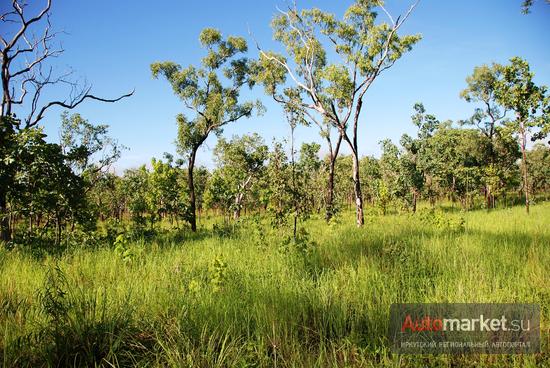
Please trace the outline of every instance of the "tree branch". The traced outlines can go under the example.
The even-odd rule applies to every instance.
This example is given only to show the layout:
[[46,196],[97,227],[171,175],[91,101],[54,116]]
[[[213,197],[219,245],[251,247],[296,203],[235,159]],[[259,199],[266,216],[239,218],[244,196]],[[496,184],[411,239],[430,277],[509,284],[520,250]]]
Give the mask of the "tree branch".
[[129,93],[113,99],[101,98],[89,93],[91,90],[91,86],[78,98],[70,102],[62,101],[54,101],[50,102],[41,108],[38,114],[35,119],[26,121],[26,127],[28,128],[36,125],[43,117],[45,112],[50,108],[54,106],[60,106],[67,109],[73,109],[83,102],[88,99],[104,102],[112,103],[116,102],[133,95],[135,91],[134,89]]

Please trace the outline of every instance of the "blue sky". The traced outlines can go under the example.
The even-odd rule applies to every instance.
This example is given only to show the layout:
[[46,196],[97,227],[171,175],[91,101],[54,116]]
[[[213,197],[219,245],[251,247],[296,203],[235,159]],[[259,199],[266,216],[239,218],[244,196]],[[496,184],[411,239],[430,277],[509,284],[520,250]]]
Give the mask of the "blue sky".
[[[243,35],[250,41],[248,27],[265,50],[279,47],[272,40],[269,23],[278,6],[284,7],[286,2],[273,0],[197,1],[118,1],[106,0],[84,1],[54,0],[52,22],[54,27],[68,33],[62,37],[65,54],[55,61],[60,69],[70,66],[82,77],[93,83],[95,93],[107,97],[115,96],[135,88],[135,96],[112,105],[89,101],[76,110],[92,122],[109,124],[111,135],[129,148],[117,164],[117,171],[149,162],[151,157],[161,157],[164,152],[174,152],[174,140],[176,133],[175,115],[184,109],[166,81],[152,79],[148,65],[155,61],[172,60],[182,65],[197,64],[203,55],[197,37],[204,27],[218,28],[225,34]],[[536,1],[530,15],[521,14],[521,0],[446,1],[436,0],[421,0],[420,4],[402,29],[402,33],[422,33],[423,40],[374,83],[365,100],[359,131],[360,151],[361,155],[379,155],[379,140],[388,137],[397,142],[402,133],[415,133],[410,120],[413,104],[421,100],[428,110],[442,119],[461,119],[469,116],[475,107],[459,99],[459,91],[465,87],[465,77],[472,72],[474,66],[495,61],[504,63],[515,54],[528,60],[539,84],[550,84],[550,6],[541,0]],[[288,137],[289,132],[280,110],[259,88],[244,95],[262,98],[268,112],[263,116],[240,121],[225,128],[224,136],[258,131],[268,143],[275,137]],[[316,7],[341,15],[352,1],[327,1],[297,0],[298,7]],[[47,134],[56,138],[61,110],[52,110],[44,121]],[[215,146],[215,138],[210,138],[198,158],[199,164],[212,166],[210,150]],[[299,128],[297,135],[298,141],[320,141],[316,128]],[[387,7],[393,15],[406,11],[409,1],[387,1]],[[251,56],[257,56],[255,48],[251,47]],[[34,0],[32,7],[41,1]]]

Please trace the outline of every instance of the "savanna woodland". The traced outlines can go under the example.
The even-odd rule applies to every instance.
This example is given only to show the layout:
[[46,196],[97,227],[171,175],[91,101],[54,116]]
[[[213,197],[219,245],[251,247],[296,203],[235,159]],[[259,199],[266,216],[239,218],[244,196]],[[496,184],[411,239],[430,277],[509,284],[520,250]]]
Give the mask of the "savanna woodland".
[[[381,139],[375,148],[364,137],[387,128],[369,119],[378,84],[391,75],[397,78],[416,50],[433,35],[416,33],[414,19],[421,10],[429,13],[433,2],[344,1],[338,14],[320,6],[302,7],[300,2],[273,2],[265,40],[257,26],[241,24],[237,35],[206,22],[191,38],[199,42],[193,64],[178,64],[180,56],[189,52],[187,42],[171,39],[163,55],[149,54],[146,66],[134,66],[132,53],[124,62],[129,72],[148,78],[157,90],[173,94],[178,107],[168,112],[173,120],[151,122],[149,127],[178,124],[167,152],[130,167],[116,164],[127,151],[124,134],[112,135],[113,127],[94,121],[83,112],[122,109],[140,94],[146,98],[145,110],[159,110],[161,95],[107,78],[93,84],[66,66],[64,40],[73,37],[56,15],[57,1],[1,0],[0,39],[2,93],[0,132],[0,362],[6,367],[122,366],[165,367],[550,367],[550,92],[535,74],[548,72],[548,60],[536,71],[524,55],[509,54],[501,63],[488,59],[458,76],[463,84],[453,92],[457,104],[467,105],[468,113],[454,120],[435,113],[437,102],[419,101],[406,105],[387,100],[387,110],[405,111],[407,132],[396,139]],[[391,350],[387,334],[391,303],[537,303],[541,312],[541,350],[534,354],[397,354]],[[547,1],[512,1],[514,16],[520,21],[550,13]],[[273,138],[265,134],[267,115],[281,122]],[[127,124],[127,133],[141,135],[142,148],[148,145],[148,131],[135,131]],[[245,124],[251,132],[227,135],[227,128]],[[190,10],[176,26],[182,29],[196,16]],[[438,85],[424,86],[435,91],[445,89],[445,75],[440,75]],[[202,12],[214,12],[219,3],[205,3]],[[116,84],[105,94],[97,92],[106,83]],[[110,4],[88,18],[111,11]],[[169,14],[171,4],[157,5]],[[548,43],[542,43],[536,49],[548,51]]]

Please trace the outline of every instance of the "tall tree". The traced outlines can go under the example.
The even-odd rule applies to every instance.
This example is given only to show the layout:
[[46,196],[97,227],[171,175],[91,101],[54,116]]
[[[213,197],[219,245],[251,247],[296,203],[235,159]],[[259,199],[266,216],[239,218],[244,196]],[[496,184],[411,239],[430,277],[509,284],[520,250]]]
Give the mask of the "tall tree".
[[[473,115],[470,119],[459,122],[465,125],[475,125],[487,140],[488,146],[487,159],[485,163],[485,171],[493,176],[498,170],[496,167],[497,162],[497,152],[495,149],[496,140],[500,137],[497,136],[498,129],[506,116],[506,109],[502,108],[497,101],[495,89],[501,73],[501,66],[494,63],[491,66],[483,65],[474,68],[473,74],[466,78],[467,86],[459,95],[468,102],[480,104],[481,107],[477,107]],[[492,190],[495,186],[494,180],[487,178],[484,190],[487,206],[488,209],[494,206],[494,194]]]
[[[196,200],[194,180],[194,168],[198,150],[211,133],[220,134],[226,124],[236,121],[244,117],[250,117],[254,109],[262,110],[261,104],[257,101],[239,102],[241,89],[246,86],[253,87],[253,80],[249,77],[250,61],[241,55],[247,52],[247,44],[244,38],[230,36],[224,39],[219,31],[211,28],[206,28],[200,34],[199,40],[207,52],[199,67],[191,66],[184,68],[173,62],[156,62],[150,65],[154,79],[160,75],[164,76],[171,85],[175,94],[181,99],[185,107],[195,115],[191,120],[182,113],[177,116],[178,130],[177,145],[179,153],[188,159],[188,180],[190,203],[190,216],[189,220],[192,230],[196,232]],[[226,86],[222,85],[225,80],[229,82]]]
[[550,96],[547,95],[547,86],[537,86],[533,81],[534,73],[530,71],[529,63],[522,58],[516,57],[510,58],[510,64],[500,67],[502,76],[497,82],[496,95],[499,102],[507,109],[514,112],[514,118],[506,123],[506,129],[518,136],[522,155],[522,173],[526,212],[529,213],[529,195],[528,166],[526,149],[528,136],[534,129],[538,129],[536,138],[543,138],[550,128]]
[[417,169],[420,171],[423,178],[423,186],[424,192],[433,206],[435,203],[437,192],[436,162],[433,161],[437,159],[430,153],[433,150],[432,137],[442,123],[432,114],[426,113],[426,109],[422,103],[416,103],[413,108],[415,113],[411,116],[412,122],[418,129],[417,136],[413,141],[414,143],[412,148],[416,153],[415,160]]
[[[284,45],[290,61],[281,55],[260,50],[260,59],[273,68],[278,66],[284,69],[299,92],[301,103],[298,105],[307,117],[321,127],[325,121],[338,132],[338,138],[347,142],[352,152],[353,164],[353,176],[357,225],[362,226],[364,222],[360,176],[358,127],[364,97],[368,89],[382,72],[388,69],[422,37],[418,35],[399,36],[398,31],[415,8],[416,3],[410,7],[403,17],[394,18],[384,9],[382,1],[358,0],[348,8],[342,19],[337,19],[334,15],[314,8],[299,11],[295,8],[290,8],[274,18],[272,24],[275,39]],[[376,6],[387,15],[389,22],[376,23],[377,13]],[[339,61],[329,62],[327,56],[329,47],[333,47]],[[334,149],[335,157],[338,150]]]
[[[423,174],[419,167],[418,163],[419,141],[404,133],[400,140],[400,145],[404,148],[400,158],[400,171],[401,175],[400,180],[401,186],[409,191],[410,195],[410,201],[406,200],[414,214],[416,212],[418,199],[424,187],[424,179]],[[407,198],[405,193],[403,193],[406,199]]]
[[463,123],[477,126],[480,131],[492,142],[498,125],[506,117],[506,110],[501,107],[496,98],[496,86],[500,76],[501,69],[500,65],[494,63],[490,66],[486,65],[475,67],[473,74],[466,78],[467,87],[459,95],[468,102],[477,103],[481,104],[481,107],[476,108],[472,117]]
[[[60,56],[64,51],[60,45],[56,45],[55,41],[59,33],[52,30],[50,19],[51,0],[47,0],[46,4],[34,15],[27,14],[26,1],[12,0],[10,9],[0,15],[0,39],[1,71],[0,76],[3,91],[0,112],[0,124],[3,132],[12,135],[23,130],[35,127],[45,116],[50,109],[57,106],[67,109],[73,109],[88,99],[106,102],[116,102],[123,98],[131,96],[134,92],[112,99],[103,98],[92,94],[90,85],[79,86],[71,77],[72,72],[56,75],[49,63],[51,59]],[[3,158],[0,162],[0,175],[2,183],[0,187],[0,240],[9,241],[11,236],[6,193],[13,181],[11,175],[14,171],[4,164]],[[71,89],[66,99],[46,101],[42,98],[46,89],[54,85],[68,85]],[[0,140],[0,151],[5,152],[11,140],[7,137]]]
[[[320,136],[326,141],[328,150],[328,175],[326,187],[325,210],[325,219],[327,222],[335,215],[336,208],[334,203],[335,199],[335,167],[337,158],[340,150],[342,139],[342,135],[338,134],[334,143],[331,129],[332,125],[328,119],[322,117],[318,117],[304,109],[303,102],[300,89],[288,87],[284,88],[287,78],[287,71],[284,66],[276,62],[271,58],[265,57],[263,51],[260,58],[255,65],[255,79],[262,84],[263,83],[266,94],[272,96],[274,100],[282,105],[285,111],[292,110],[297,111],[301,110],[302,119],[301,123],[307,125],[312,122],[318,127]],[[282,56],[270,52],[269,55],[283,60]]]

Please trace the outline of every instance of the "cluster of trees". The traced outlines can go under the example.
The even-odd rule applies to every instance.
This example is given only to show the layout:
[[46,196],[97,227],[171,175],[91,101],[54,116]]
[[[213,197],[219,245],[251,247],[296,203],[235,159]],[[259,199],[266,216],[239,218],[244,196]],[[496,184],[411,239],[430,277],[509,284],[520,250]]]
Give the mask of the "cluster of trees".
[[[423,105],[419,103],[414,106],[412,122],[418,129],[416,136],[403,135],[398,145],[387,139],[380,142],[382,154],[380,158],[368,156],[359,160],[360,175],[364,179],[363,200],[384,214],[391,209],[415,212],[417,201],[422,198],[434,205],[439,201],[452,201],[466,209],[482,206],[493,209],[500,201],[504,207],[507,197],[514,201],[523,197],[521,150],[517,140],[502,127],[497,127],[491,141],[482,129],[463,127],[470,122],[441,121],[426,111]],[[243,213],[268,213],[274,225],[280,226],[292,222],[293,216],[323,215],[328,204],[326,182],[331,170],[331,156],[320,157],[321,145],[315,142],[302,144],[295,152],[288,152],[286,141],[274,141],[270,148],[258,134],[219,138],[213,151],[216,165],[211,171],[203,167],[194,168],[195,207],[199,214],[205,212],[222,216],[227,220],[238,220]],[[90,198],[100,212],[101,219],[130,217],[137,226],[153,226],[164,218],[180,226],[179,220],[190,223],[191,213],[188,168],[181,159],[176,160],[169,154],[162,160],[153,159],[149,168],[144,166],[126,171],[121,177],[107,172],[90,193]],[[526,154],[528,162],[528,194],[546,194],[550,188],[550,147],[538,142]],[[340,155],[334,164],[334,198],[331,205],[336,212],[355,205],[352,155]]]
[[[76,222],[91,223],[96,219],[88,217],[85,204],[86,192],[91,184],[90,176],[102,171],[120,156],[120,146],[107,136],[107,125],[94,126],[80,116],[64,114],[61,119],[61,142],[48,143],[40,123],[48,112],[55,107],[72,110],[88,99],[104,102],[115,102],[132,95],[132,92],[111,100],[93,95],[91,86],[79,84],[72,76],[72,71],[57,74],[50,62],[65,51],[56,41],[57,32],[52,31],[50,20],[51,0],[35,15],[28,15],[26,2],[13,0],[10,9],[0,15],[1,32],[0,41],[2,98],[0,113],[0,240],[11,241],[15,224],[26,224],[31,231],[35,228],[45,229],[56,228],[56,240],[60,238],[63,227],[70,223],[72,228]],[[45,100],[51,86],[68,86],[68,98],[57,100]],[[40,26],[43,31],[37,32]]]
[[[56,34],[50,30],[49,16],[50,2],[36,16],[27,17],[24,4],[13,0],[13,9],[0,17],[8,31],[1,38],[3,92],[0,121],[0,233],[3,241],[11,241],[13,234],[53,234],[58,244],[64,231],[79,226],[93,230],[98,220],[131,218],[137,228],[153,227],[163,219],[188,223],[192,231],[197,230],[197,213],[210,210],[236,221],[244,211],[268,212],[277,227],[293,219],[295,237],[297,219],[318,212],[328,221],[344,206],[354,206],[357,226],[364,225],[364,201],[386,213],[391,206],[415,212],[418,199],[427,199],[433,204],[444,198],[460,202],[465,209],[473,206],[475,198],[482,197],[487,208],[492,208],[510,192],[521,192],[528,212],[531,194],[549,189],[550,152],[543,142],[530,148],[530,140],[542,142],[550,131],[550,99],[546,87],[535,85],[528,63],[517,56],[506,65],[495,64],[476,67],[460,96],[474,105],[472,117],[458,122],[442,121],[427,112],[422,104],[415,104],[412,122],[418,129],[416,136],[403,135],[398,145],[390,140],[381,141],[382,157],[361,157],[358,135],[361,113],[367,107],[366,93],[372,84],[422,38],[418,35],[399,35],[399,30],[417,6],[415,2],[402,17],[393,18],[380,2],[359,0],[352,4],[341,18],[317,9],[289,8],[275,16],[272,23],[274,39],[282,45],[283,53],[265,50],[256,42],[257,57],[250,56],[245,38],[233,36],[224,38],[220,31],[207,27],[198,37],[206,53],[199,65],[183,67],[171,61],[151,63],[152,76],[166,79],[186,110],[178,115],[177,159],[170,155],[118,176],[108,170],[124,148],[108,136],[107,125],[94,125],[79,115],[65,112],[61,117],[60,143],[48,143],[39,124],[49,109],[56,106],[71,110],[88,99],[113,103],[133,93],[110,100],[92,95],[90,86],[78,86],[68,74],[54,75],[47,61],[63,51],[53,45]],[[259,100],[243,100],[241,92],[257,86],[282,106],[290,134],[290,141],[274,141],[270,149],[258,134],[222,138],[224,126],[265,111]],[[196,166],[197,153],[212,133],[219,138],[214,153],[216,168],[211,171]],[[324,143],[307,143],[296,149],[293,132],[299,124],[316,128]],[[43,89],[58,84],[70,86],[69,99],[43,102]],[[45,32],[37,38],[30,29],[41,23]],[[350,155],[341,154],[342,144],[349,149]],[[377,20],[380,12],[387,20]]]

